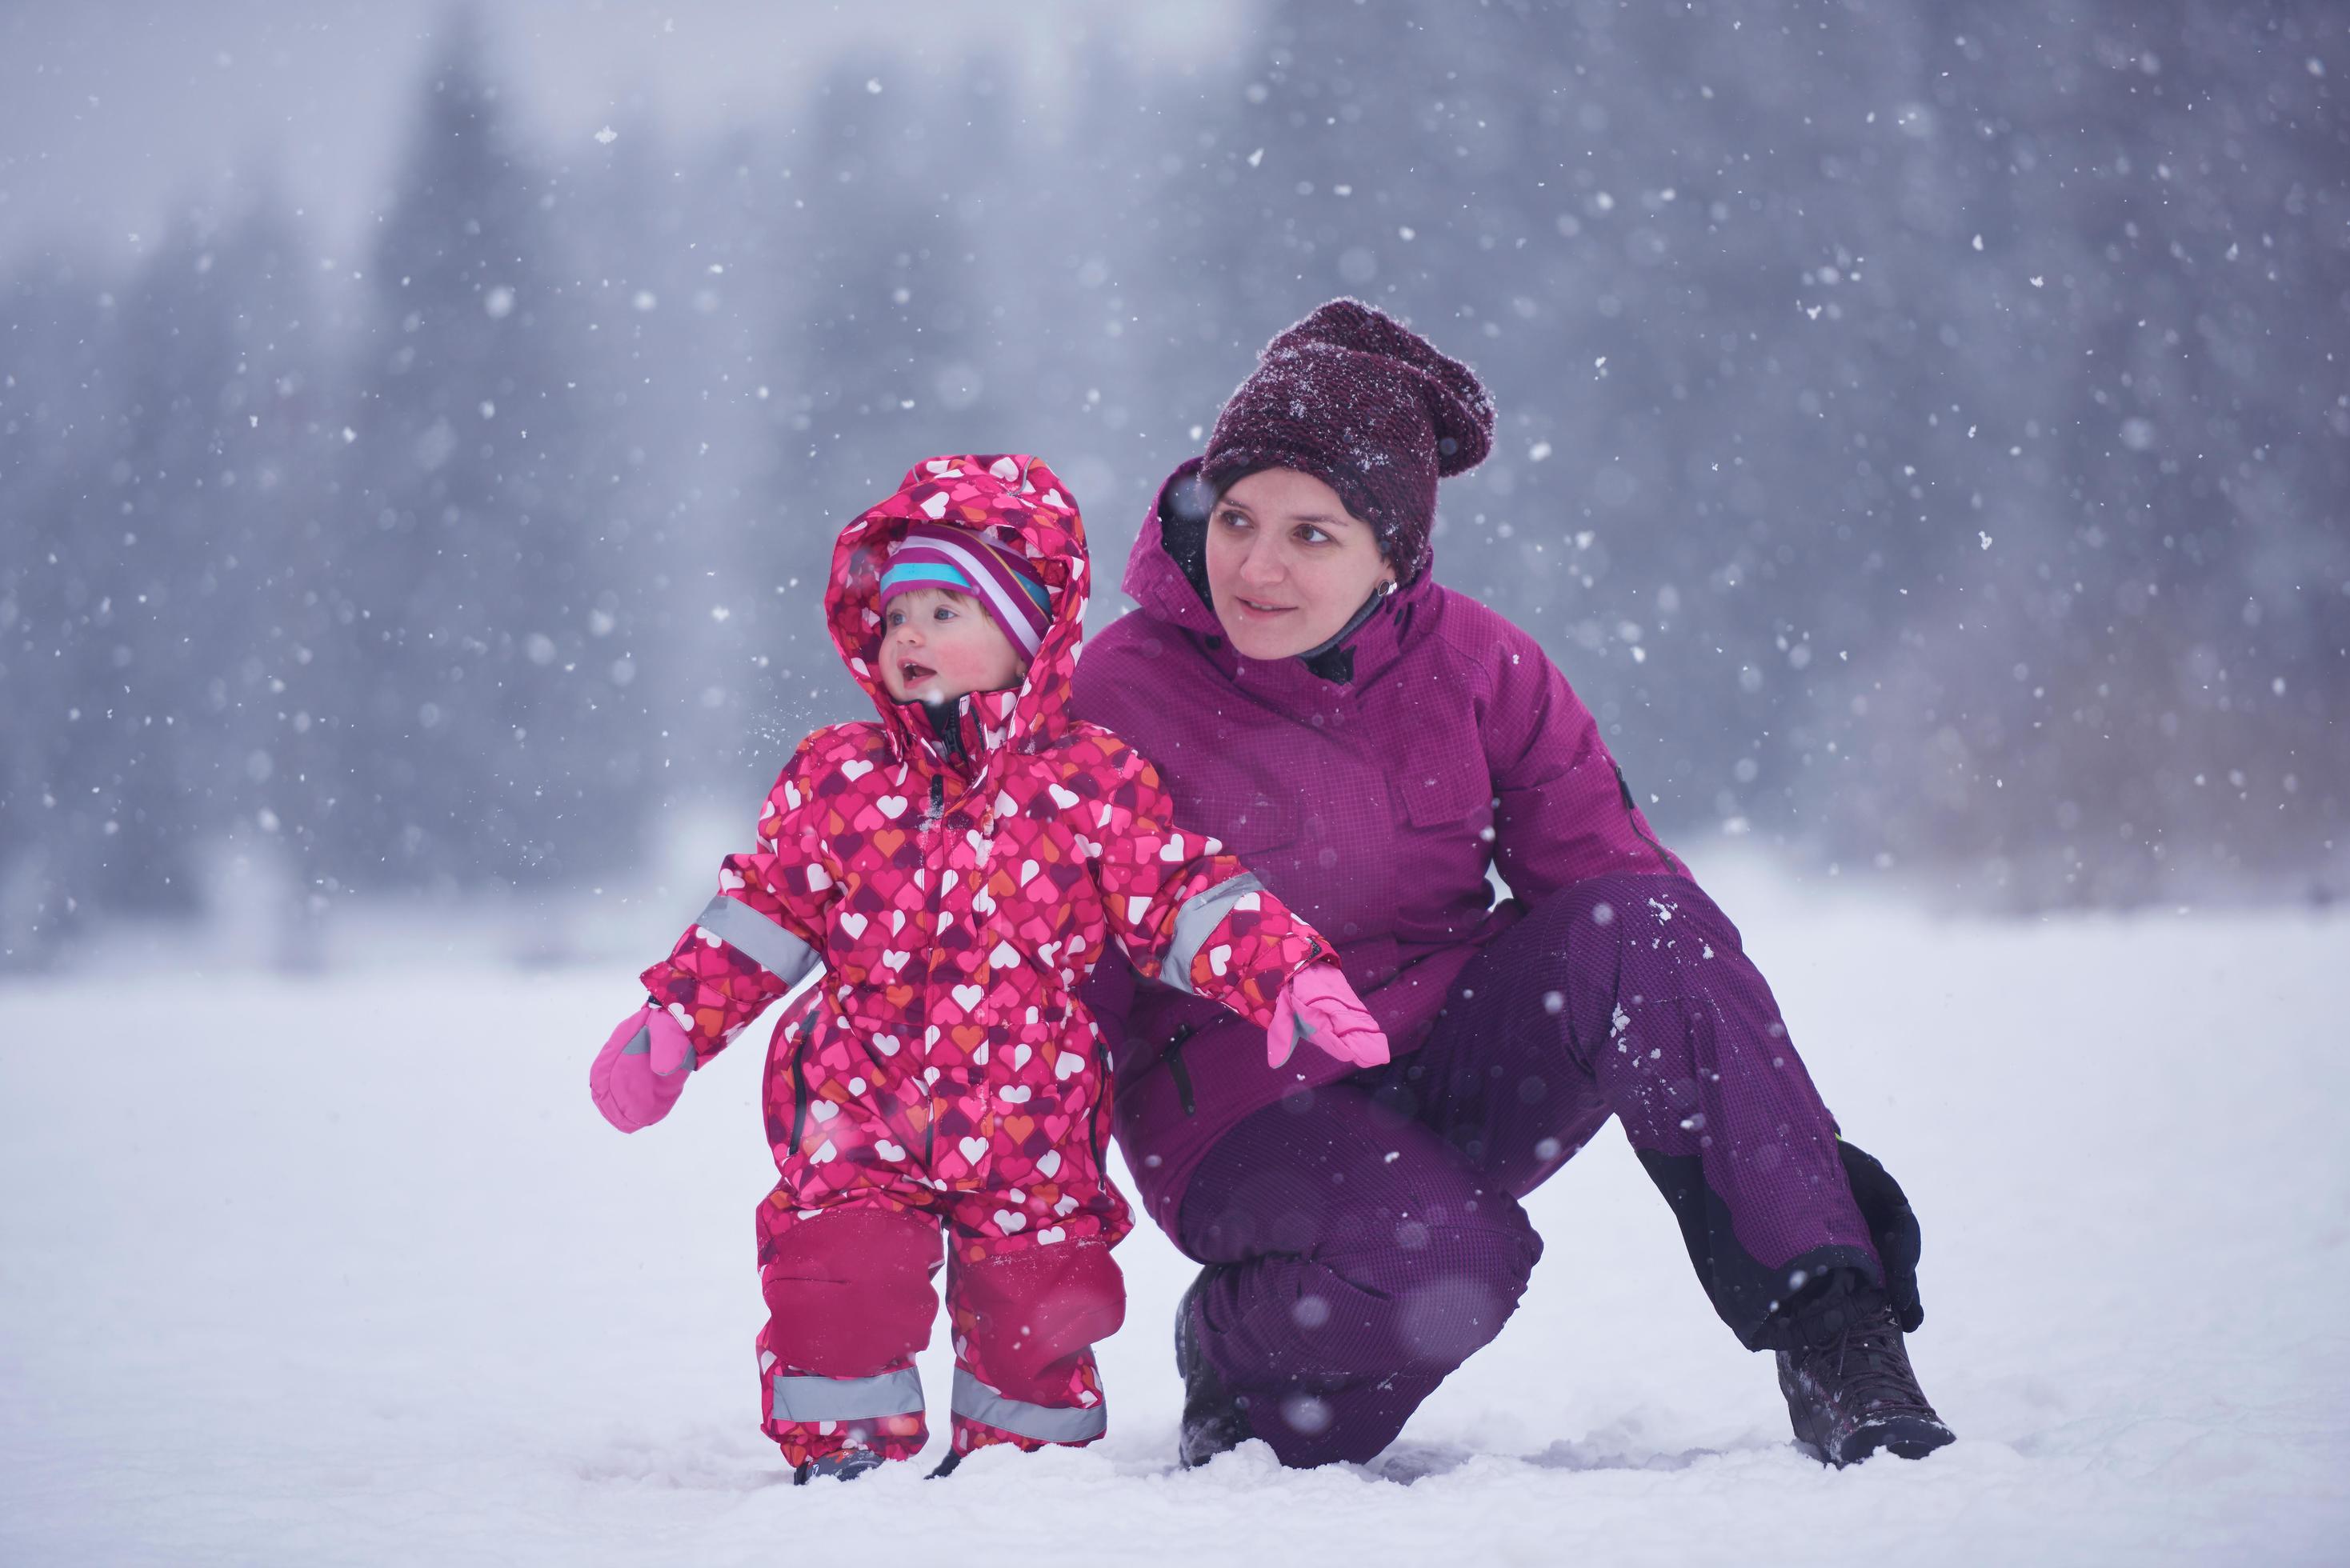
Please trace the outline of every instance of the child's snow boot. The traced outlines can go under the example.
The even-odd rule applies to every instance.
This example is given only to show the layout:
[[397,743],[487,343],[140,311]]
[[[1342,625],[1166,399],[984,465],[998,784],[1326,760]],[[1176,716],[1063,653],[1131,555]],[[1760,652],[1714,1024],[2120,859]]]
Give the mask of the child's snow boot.
[[821,1458],[803,1462],[795,1469],[794,1485],[808,1485],[812,1480],[828,1478],[842,1480],[852,1480],[887,1462],[881,1454],[870,1449],[845,1449]]
[[1883,1294],[1842,1271],[1792,1306],[1783,1319],[1794,1347],[1777,1352],[1777,1369],[1797,1441],[1823,1462],[1839,1468],[1859,1462],[1883,1448],[1905,1459],[1918,1459],[1955,1439],[1926,1399],[1910,1365],[1894,1308]]
[[1199,1340],[1198,1299],[1213,1269],[1204,1269],[1179,1303],[1175,1338],[1176,1365],[1185,1386],[1185,1404],[1180,1429],[1179,1459],[1184,1469],[1195,1468],[1253,1438],[1246,1414],[1246,1397],[1232,1395],[1210,1363]]

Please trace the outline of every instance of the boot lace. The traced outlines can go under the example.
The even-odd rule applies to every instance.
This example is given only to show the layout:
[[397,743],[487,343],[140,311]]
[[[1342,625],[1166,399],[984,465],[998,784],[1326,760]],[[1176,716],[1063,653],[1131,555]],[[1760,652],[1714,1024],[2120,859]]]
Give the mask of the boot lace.
[[1933,1414],[1909,1367],[1900,1332],[1888,1307],[1858,1315],[1824,1344],[1810,1348],[1806,1357],[1814,1376],[1841,1389],[1845,1402],[1856,1409]]

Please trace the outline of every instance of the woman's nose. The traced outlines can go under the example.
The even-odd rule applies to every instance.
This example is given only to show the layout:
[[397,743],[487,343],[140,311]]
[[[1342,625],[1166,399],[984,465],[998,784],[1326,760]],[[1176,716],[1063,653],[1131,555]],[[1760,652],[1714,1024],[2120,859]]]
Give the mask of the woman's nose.
[[1283,575],[1276,551],[1263,547],[1260,542],[1253,541],[1246,545],[1239,565],[1238,576],[1245,581],[1259,584],[1269,584],[1275,581]]

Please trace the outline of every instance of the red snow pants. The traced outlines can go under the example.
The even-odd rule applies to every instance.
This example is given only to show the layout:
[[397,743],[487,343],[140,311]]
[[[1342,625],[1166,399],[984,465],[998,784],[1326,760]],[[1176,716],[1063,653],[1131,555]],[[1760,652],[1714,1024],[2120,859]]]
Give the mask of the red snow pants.
[[929,1341],[939,1302],[931,1282],[947,1252],[946,1297],[957,1364],[951,1405],[954,1451],[1008,1442],[1029,1451],[1053,1443],[1081,1447],[1104,1434],[1107,1414],[1092,1345],[1121,1325],[1125,1304],[1122,1277],[1107,1245],[1097,1239],[980,1251],[997,1244],[922,1211],[847,1206],[802,1220],[774,1237],[762,1267],[762,1284],[770,1316],[757,1338],[764,1429],[794,1465],[860,1446],[892,1459],[912,1459],[928,1438],[924,1399],[914,1356]]

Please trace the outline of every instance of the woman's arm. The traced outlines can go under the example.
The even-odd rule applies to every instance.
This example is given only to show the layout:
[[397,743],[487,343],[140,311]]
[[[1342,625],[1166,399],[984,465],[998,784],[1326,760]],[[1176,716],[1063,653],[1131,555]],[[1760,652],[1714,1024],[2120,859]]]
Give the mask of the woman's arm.
[[1529,635],[1496,616],[1506,634],[1495,643],[1494,683],[1484,720],[1487,756],[1495,802],[1495,865],[1514,896],[1529,901],[1591,875],[1638,871],[1686,875],[1686,867],[1661,845],[1640,812],[1592,716],[1561,673]]

